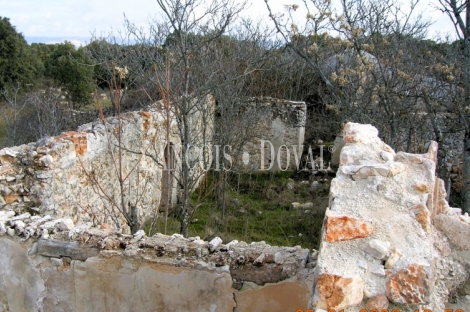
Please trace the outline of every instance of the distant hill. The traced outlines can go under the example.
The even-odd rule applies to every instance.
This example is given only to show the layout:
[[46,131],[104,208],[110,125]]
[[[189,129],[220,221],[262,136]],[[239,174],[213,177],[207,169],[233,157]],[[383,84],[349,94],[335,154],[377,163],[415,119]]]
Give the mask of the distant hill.
[[76,46],[85,45],[90,41],[90,37],[30,37],[26,36],[25,38],[28,44],[37,43],[43,43],[50,44],[61,43],[65,41],[68,41],[72,43]]

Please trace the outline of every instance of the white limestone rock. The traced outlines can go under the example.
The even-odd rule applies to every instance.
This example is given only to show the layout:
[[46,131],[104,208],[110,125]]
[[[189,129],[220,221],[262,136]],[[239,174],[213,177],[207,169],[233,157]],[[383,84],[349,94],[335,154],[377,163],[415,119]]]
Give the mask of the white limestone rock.
[[14,218],[15,212],[13,211],[0,211],[0,220],[5,221],[11,219],[13,216]]
[[48,155],[45,155],[39,158],[39,161],[42,166],[49,167],[49,166],[53,161],[53,160],[52,156],[47,154]]
[[402,256],[402,254],[396,248],[391,254],[387,260],[385,264],[385,268],[388,269],[392,269],[398,261]]
[[8,229],[7,227],[6,233],[10,236],[14,236],[15,234],[15,229],[9,227]]
[[226,245],[228,251],[232,245],[233,246],[237,244],[238,244],[238,240],[232,240],[232,241],[227,244]]
[[291,204],[294,209],[304,209],[313,208],[313,202],[309,202],[303,203],[294,202]]
[[371,268],[371,273],[381,277],[385,277],[386,276],[385,269],[383,265],[376,265]]
[[11,218],[10,221],[22,220],[27,219],[31,217],[31,214],[29,212],[25,212],[27,213],[24,213],[18,216],[14,217]]
[[68,234],[70,239],[75,239],[79,237],[89,229],[91,228],[92,224],[91,222],[86,222],[88,223],[81,224],[73,228]]
[[376,259],[385,259],[389,253],[390,252],[391,244],[388,242],[382,241],[378,239],[373,239],[364,244],[363,249],[366,252]]
[[380,154],[381,158],[385,161],[388,162],[392,162],[394,159],[394,155],[392,153],[384,151],[381,151]]
[[15,228],[18,233],[23,233],[26,226],[26,225],[23,221],[19,220],[15,221],[12,222],[14,223],[11,223]]
[[15,158],[18,154],[18,152],[8,148],[4,148],[0,150],[0,156],[9,156]]
[[53,221],[48,221],[40,225],[39,226],[40,229],[47,230],[54,229],[55,227],[56,222],[58,221],[55,220],[51,220]]
[[3,221],[0,221],[0,236],[2,236],[6,233],[6,229],[5,224]]
[[71,219],[67,218],[68,219],[60,219],[56,221],[55,228],[59,229],[61,231],[69,231],[73,229],[74,227],[74,223]]
[[145,237],[146,234],[145,233],[143,230],[141,230],[137,231],[134,235],[134,237],[133,241],[136,242],[140,240],[144,237]]
[[358,267],[362,269],[367,270],[368,266],[366,261],[362,259],[358,259],[356,263]]
[[209,245],[209,249],[212,253],[222,242],[222,239],[220,237],[216,237],[214,238],[210,241],[208,245]]

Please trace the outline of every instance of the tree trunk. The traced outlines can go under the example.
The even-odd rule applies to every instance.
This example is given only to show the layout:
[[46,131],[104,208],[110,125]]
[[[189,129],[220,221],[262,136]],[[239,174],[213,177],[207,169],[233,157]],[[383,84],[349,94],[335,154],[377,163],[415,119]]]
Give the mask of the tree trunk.
[[191,177],[190,174],[188,161],[189,157],[188,150],[190,140],[190,123],[188,114],[189,110],[189,106],[188,99],[183,99],[183,112],[182,116],[183,124],[183,139],[182,146],[183,150],[182,157],[182,181],[183,185],[182,204],[181,228],[180,232],[184,237],[188,237],[189,215],[189,198],[191,189],[190,188]]
[[463,164],[463,182],[464,184],[461,191],[463,200],[463,211],[470,213],[470,132],[468,129],[465,133],[464,143]]

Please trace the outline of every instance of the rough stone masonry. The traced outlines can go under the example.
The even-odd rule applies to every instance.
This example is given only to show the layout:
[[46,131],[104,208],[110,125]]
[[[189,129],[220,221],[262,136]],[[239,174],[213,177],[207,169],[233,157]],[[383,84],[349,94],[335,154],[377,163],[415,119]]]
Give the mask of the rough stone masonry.
[[[423,155],[395,152],[378,138],[377,130],[373,126],[348,123],[343,131],[346,144],[341,153],[341,165],[330,189],[330,203],[325,216],[320,252],[294,247],[275,247],[265,243],[222,242],[218,237],[209,242],[197,238],[184,238],[177,234],[146,237],[142,230],[130,236],[116,229],[100,227],[68,215],[50,214],[46,208],[38,211],[18,208],[22,202],[6,200],[14,192],[22,197],[16,178],[8,182],[17,189],[4,193],[0,213],[0,311],[295,311],[313,308],[317,311],[332,309],[350,311],[397,308],[401,311],[425,310],[440,311],[451,305],[467,312],[470,305],[465,295],[470,295],[468,272],[470,257],[470,219],[458,210],[447,206],[442,182],[435,177],[436,144],[431,142],[428,153]],[[48,153],[31,155],[31,159],[39,161],[38,168],[46,166]],[[13,157],[4,151],[1,167],[10,170]],[[65,150],[76,153],[81,144],[75,144]],[[86,134],[87,140],[93,139],[92,134]]]
[[[395,152],[378,138],[377,129],[369,125],[349,123],[345,126],[343,135],[346,143],[340,154],[340,167],[330,189],[330,203],[325,215],[322,239],[316,271],[316,284],[311,303],[315,308],[356,311],[362,308],[380,310],[397,308],[401,311],[429,308],[433,311],[442,311],[448,301],[458,299],[458,288],[462,289],[468,277],[469,257],[470,218],[458,209],[450,208],[445,200],[445,193],[442,181],[435,177],[437,143],[430,142],[428,154],[421,155]],[[469,308],[468,299],[463,299],[460,304]]]

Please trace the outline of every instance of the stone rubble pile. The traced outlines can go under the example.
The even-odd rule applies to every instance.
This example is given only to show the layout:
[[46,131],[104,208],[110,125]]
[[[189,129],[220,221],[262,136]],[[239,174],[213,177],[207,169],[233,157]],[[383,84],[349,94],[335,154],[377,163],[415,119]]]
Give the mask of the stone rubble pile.
[[402,311],[427,308],[433,311],[443,310],[449,299],[449,294],[455,294],[466,282],[470,265],[470,246],[468,238],[470,234],[470,221],[467,215],[461,215],[460,209],[450,208],[445,200],[445,193],[442,182],[435,177],[437,144],[431,142],[428,153],[423,155],[395,152],[378,138],[378,130],[370,125],[348,123],[345,127],[343,136],[346,143],[340,154],[340,166],[336,177],[331,183],[329,207],[326,212],[316,272],[315,292],[310,304],[318,309],[344,309],[348,311],[357,311],[362,308],[379,310],[397,308]]
[[33,216],[28,212],[18,215],[13,211],[0,211],[0,236],[7,234],[11,236],[17,235],[22,236],[25,241],[31,237],[47,239],[52,234],[59,232],[73,230],[75,226],[73,221],[69,218],[61,219],[53,219],[51,215],[41,216],[37,215]]

